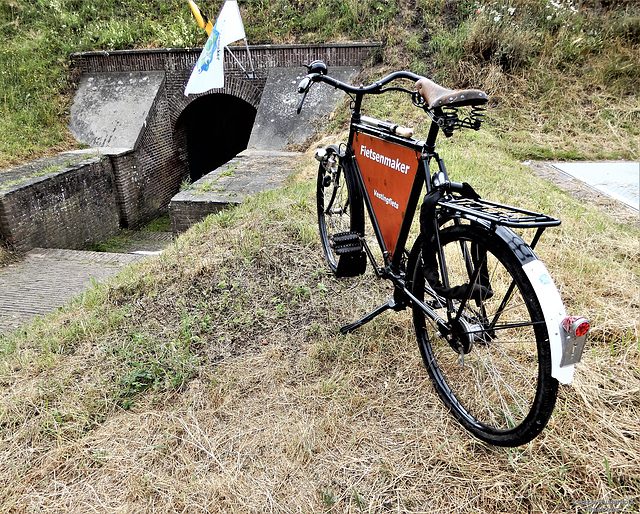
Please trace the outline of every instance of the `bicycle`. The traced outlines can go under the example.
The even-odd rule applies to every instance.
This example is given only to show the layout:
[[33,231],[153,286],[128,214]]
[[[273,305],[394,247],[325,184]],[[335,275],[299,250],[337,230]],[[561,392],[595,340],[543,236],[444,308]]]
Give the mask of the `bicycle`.
[[[535,212],[482,199],[469,183],[453,183],[435,147],[440,131],[449,137],[459,129],[480,129],[488,100],[487,94],[479,90],[449,90],[426,78],[407,71],[397,71],[368,86],[353,87],[329,76],[325,62],[313,61],[299,85],[299,114],[311,85],[321,82],[342,90],[351,98],[351,116],[348,142],[318,149],[317,204],[320,237],[325,257],[332,272],[341,278],[363,274],[369,261],[377,277],[390,280],[394,287],[393,298],[357,321],[339,329],[346,335],[389,309],[399,311],[410,307],[421,357],[438,395],[459,423],[478,439],[497,446],[518,446],[533,440],[545,427],[555,406],[559,382],[569,384],[583,351],[590,322],[581,316],[568,316],[548,270],[533,251],[545,228],[560,225],[560,219]],[[405,94],[432,119],[426,140],[415,139],[411,129],[361,114],[363,97],[389,92]],[[365,208],[383,260],[378,263],[365,237]],[[421,196],[425,194],[419,213],[419,233],[410,250],[406,247]],[[536,228],[535,234],[529,245],[514,232],[514,228]],[[413,90],[394,84],[401,80],[414,82]]]

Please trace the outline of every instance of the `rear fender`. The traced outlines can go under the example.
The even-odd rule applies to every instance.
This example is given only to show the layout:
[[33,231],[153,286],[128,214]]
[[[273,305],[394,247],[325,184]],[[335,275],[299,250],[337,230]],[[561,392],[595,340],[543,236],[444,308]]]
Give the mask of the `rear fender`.
[[[518,259],[538,298],[544,318],[549,338],[552,368],[550,374],[562,384],[570,384],[573,378],[575,370],[575,364],[560,366],[563,354],[563,339],[561,325],[562,320],[566,317],[566,311],[558,290],[547,268],[538,258],[526,242],[510,229],[506,227],[499,226],[495,228],[495,233],[511,248]],[[408,269],[412,269],[412,260],[417,259],[420,247],[421,235],[416,242],[410,256]],[[484,220],[474,219],[473,221],[491,231],[490,224]]]
[[523,269],[535,292],[542,310],[548,332],[552,366],[551,376],[563,384],[570,384],[573,378],[575,370],[575,365],[560,366],[563,354],[563,337],[561,327],[561,322],[566,316],[566,311],[558,290],[548,270],[542,261],[540,261],[531,248],[516,234],[508,228],[500,226],[496,228],[496,232],[512,249],[522,264]]

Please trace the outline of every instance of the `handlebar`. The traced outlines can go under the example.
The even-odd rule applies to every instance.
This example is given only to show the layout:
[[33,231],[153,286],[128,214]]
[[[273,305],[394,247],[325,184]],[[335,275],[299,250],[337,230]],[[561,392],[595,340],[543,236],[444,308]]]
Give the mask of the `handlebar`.
[[327,75],[327,66],[321,61],[314,61],[307,66],[309,73],[300,82],[298,88],[298,92],[303,94],[302,98],[297,107],[297,113],[300,113],[307,94],[311,86],[316,82],[323,82],[348,93],[361,97],[367,94],[380,94],[390,90],[398,90],[410,93],[410,91],[403,88],[384,88],[384,86],[395,80],[402,79],[407,79],[417,81],[424,77],[407,71],[401,71],[395,72],[368,86],[351,86]]

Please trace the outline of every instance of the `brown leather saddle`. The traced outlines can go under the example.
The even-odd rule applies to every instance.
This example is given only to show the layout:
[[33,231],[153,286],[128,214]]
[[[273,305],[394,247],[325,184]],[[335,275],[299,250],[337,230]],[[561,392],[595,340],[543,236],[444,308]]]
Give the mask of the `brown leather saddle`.
[[416,82],[415,87],[430,109],[441,107],[448,107],[471,106],[482,105],[488,102],[488,95],[483,91],[474,89],[460,90],[453,90],[447,89],[426,78],[422,78]]

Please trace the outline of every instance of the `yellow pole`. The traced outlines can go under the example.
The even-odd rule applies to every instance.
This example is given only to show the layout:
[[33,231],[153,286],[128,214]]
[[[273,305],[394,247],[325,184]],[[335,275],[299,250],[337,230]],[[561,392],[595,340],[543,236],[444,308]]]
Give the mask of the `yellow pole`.
[[208,35],[210,35],[213,28],[212,24],[208,18],[192,0],[188,0],[190,7],[195,18],[198,24],[201,28],[205,29]]

